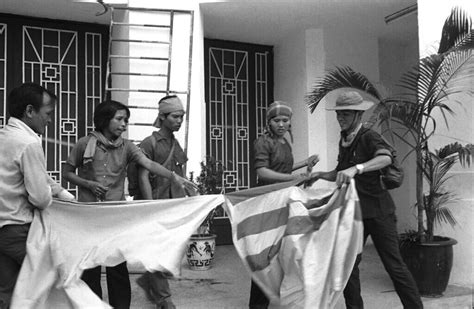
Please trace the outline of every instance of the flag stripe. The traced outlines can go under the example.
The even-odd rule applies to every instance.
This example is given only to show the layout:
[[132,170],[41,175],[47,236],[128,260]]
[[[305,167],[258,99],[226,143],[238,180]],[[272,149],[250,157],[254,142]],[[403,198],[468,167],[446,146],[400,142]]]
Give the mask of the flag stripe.
[[282,240],[280,239],[276,244],[268,247],[263,250],[258,254],[252,255],[247,255],[245,258],[252,272],[253,271],[257,271],[262,270],[269,266],[272,259],[274,257],[277,255],[280,249]]
[[[287,224],[289,214],[288,205],[280,208],[254,215],[252,215],[242,220],[237,226],[237,240],[247,236],[257,234],[280,227]],[[321,199],[310,201],[310,208],[321,207],[328,203],[333,194]],[[334,207],[331,211],[340,206],[344,199],[345,198],[339,194],[337,201],[333,205]],[[312,223],[318,225],[315,230],[319,229],[319,226],[327,216],[325,216]],[[296,232],[291,231],[289,234],[298,234],[305,233],[304,231],[300,232],[296,231]],[[303,219],[294,219],[296,222]],[[304,230],[306,230],[306,225],[304,225]]]
[[315,200],[313,200],[307,203],[306,208],[309,209],[317,208],[325,205],[328,203],[334,194],[334,193],[331,194],[323,198]]
[[241,221],[237,226],[237,239],[240,239],[246,236],[258,234],[263,232],[277,228],[286,224],[288,219],[289,211],[287,206],[281,208],[251,216]]
[[324,214],[324,215],[316,217],[306,216],[300,216],[290,217],[288,220],[287,227],[285,231],[285,236],[303,234],[310,232],[319,230],[321,226],[328,216],[328,214]]

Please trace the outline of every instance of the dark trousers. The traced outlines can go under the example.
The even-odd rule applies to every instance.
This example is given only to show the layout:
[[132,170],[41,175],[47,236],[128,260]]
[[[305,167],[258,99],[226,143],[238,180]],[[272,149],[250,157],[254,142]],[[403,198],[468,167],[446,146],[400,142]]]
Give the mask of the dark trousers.
[[10,302],[16,282],[21,266],[26,255],[26,243],[30,226],[30,224],[26,224],[24,225],[7,225],[0,228],[0,309],[7,308],[9,307]]
[[249,306],[250,309],[264,309],[268,308],[269,304],[269,300],[259,286],[252,280],[251,283]]
[[[131,300],[131,287],[126,261],[113,267],[106,267],[106,276],[109,304],[114,308],[126,309],[130,308]],[[82,278],[96,295],[102,298],[101,278],[101,266],[99,266],[94,268],[85,270],[83,273]]]
[[144,290],[147,297],[150,301],[157,305],[157,308],[175,308],[175,307],[170,298],[171,296],[170,285],[169,287],[168,277],[165,273],[157,271],[158,272],[146,272],[140,277],[137,280],[138,285]]
[[[396,291],[404,307],[410,309],[424,308],[415,282],[412,276],[401,257],[399,249],[398,235],[396,227],[396,218],[395,214],[391,214],[382,218],[378,218],[364,219],[364,245],[369,235],[370,235],[383,264],[393,283]],[[358,266],[361,260],[361,255],[358,254],[354,267],[344,291],[344,295],[346,307],[352,309],[360,309],[364,308],[361,292]]]

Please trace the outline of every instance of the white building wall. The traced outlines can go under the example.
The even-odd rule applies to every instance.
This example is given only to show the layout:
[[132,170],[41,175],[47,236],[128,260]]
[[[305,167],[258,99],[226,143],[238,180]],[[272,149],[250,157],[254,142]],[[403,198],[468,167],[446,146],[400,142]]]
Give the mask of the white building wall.
[[[305,92],[307,93],[311,90],[314,83],[317,79],[324,75],[325,71],[326,58],[324,37],[324,33],[323,29],[307,29],[305,32],[305,47],[306,53],[305,57],[306,65],[306,87]],[[330,160],[332,162],[326,154],[328,149],[334,145],[328,141],[327,136],[328,132],[327,123],[328,118],[326,113],[316,112],[312,115],[307,107],[306,109],[308,124],[308,133],[306,142],[308,145],[309,153],[315,153],[320,155],[320,161],[314,169],[317,170],[328,170],[332,167],[328,166]]]
[[[305,35],[304,31],[300,30],[282,39],[279,43],[274,46],[274,99],[287,102],[293,108],[293,115],[291,123],[291,128],[294,138],[293,151],[295,162],[308,158],[308,122],[307,109],[303,99],[306,92],[306,88]],[[296,172],[304,172],[302,170]]]
[[[326,61],[325,66],[326,70],[331,70],[338,66],[348,66],[355,70],[364,74],[374,83],[378,83],[379,77],[378,44],[377,38],[368,36],[363,33],[352,33],[343,28],[328,28],[324,29],[324,42],[326,57]],[[327,153],[329,170],[333,169],[337,166],[338,143],[340,136],[340,128],[334,111],[325,111],[326,104],[322,104],[314,113],[322,112],[326,113],[327,123],[327,134],[328,146]],[[334,100],[335,96],[327,97]]]
[[[397,87],[401,77],[413,67],[418,61],[419,57],[417,42],[402,45],[396,42],[390,41],[379,40],[380,83],[379,89],[383,90],[385,95],[392,95],[401,91],[400,87]],[[397,207],[398,231],[403,232],[409,229],[414,229],[416,226],[416,209],[414,208],[415,198],[416,166],[414,154],[404,158],[410,149],[403,143],[395,139],[395,146],[397,150],[398,159],[401,163],[405,172],[405,176],[404,181],[401,187],[390,191]],[[395,127],[397,124],[391,124]],[[402,18],[399,22],[403,22]]]
[[285,100],[292,106],[294,114],[292,124],[292,129],[294,136],[294,143],[293,150],[296,161],[307,158],[309,154],[318,153],[322,160],[314,170],[329,170],[335,168],[337,160],[339,134],[340,130],[334,112],[325,111],[325,101],[311,114],[305,102],[305,96],[311,89],[313,83],[316,79],[321,78],[325,70],[333,69],[337,66],[347,65],[362,72],[377,83],[379,79],[378,54],[378,44],[377,39],[361,35],[355,35],[343,30],[331,29],[304,29],[295,32],[284,38],[274,47],[275,89],[275,100]]

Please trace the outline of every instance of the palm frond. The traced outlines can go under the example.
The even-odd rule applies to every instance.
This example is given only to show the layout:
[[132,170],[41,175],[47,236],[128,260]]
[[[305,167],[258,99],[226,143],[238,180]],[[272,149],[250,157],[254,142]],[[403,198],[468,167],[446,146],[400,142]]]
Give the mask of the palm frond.
[[453,228],[457,223],[457,221],[449,208],[445,207],[439,207],[435,212],[435,223],[438,224],[447,223],[451,225]]
[[464,50],[447,54],[443,59],[441,66],[441,70],[437,80],[438,86],[441,91],[449,89],[453,86],[458,86],[456,90],[468,90],[472,88],[472,84],[468,83],[461,83],[464,81],[470,81],[474,75],[474,43],[473,45],[469,50]]
[[447,175],[448,173],[457,161],[457,157],[453,156],[449,156],[436,162],[436,160],[433,169],[433,173],[430,187],[433,192],[439,192],[446,182],[448,180],[452,177]]
[[471,31],[471,20],[466,13],[461,9],[456,7],[452,9],[450,16],[446,20],[443,27],[442,31],[442,35],[438,51],[438,54],[444,53],[453,48],[460,40],[466,34]]
[[312,114],[322,99],[330,92],[338,89],[347,87],[357,89],[365,92],[371,95],[377,99],[382,100],[380,95],[376,88],[365,75],[355,71],[348,66],[344,67],[339,67],[325,74],[323,78],[315,83],[311,92],[306,97],[306,102]]
[[440,158],[443,159],[453,155],[457,153],[459,161],[462,166],[470,166],[471,160],[474,159],[474,144],[461,145],[458,141],[450,144],[446,145],[440,149],[435,151],[436,155]]

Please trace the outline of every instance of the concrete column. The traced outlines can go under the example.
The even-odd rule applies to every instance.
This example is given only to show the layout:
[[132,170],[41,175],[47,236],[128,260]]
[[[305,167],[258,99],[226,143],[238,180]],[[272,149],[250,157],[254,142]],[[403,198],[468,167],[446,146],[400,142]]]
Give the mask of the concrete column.
[[[327,114],[324,110],[325,102],[321,102],[323,103],[312,115],[308,108],[307,110],[308,134],[306,142],[308,145],[308,152],[312,154],[315,153],[320,155],[320,161],[314,169],[321,170],[328,170],[332,168],[329,166],[328,149],[335,145],[327,140],[328,134]],[[323,29],[307,29],[305,32],[306,68],[306,93],[310,92],[315,81],[325,74],[326,53],[325,55],[324,36]]]

